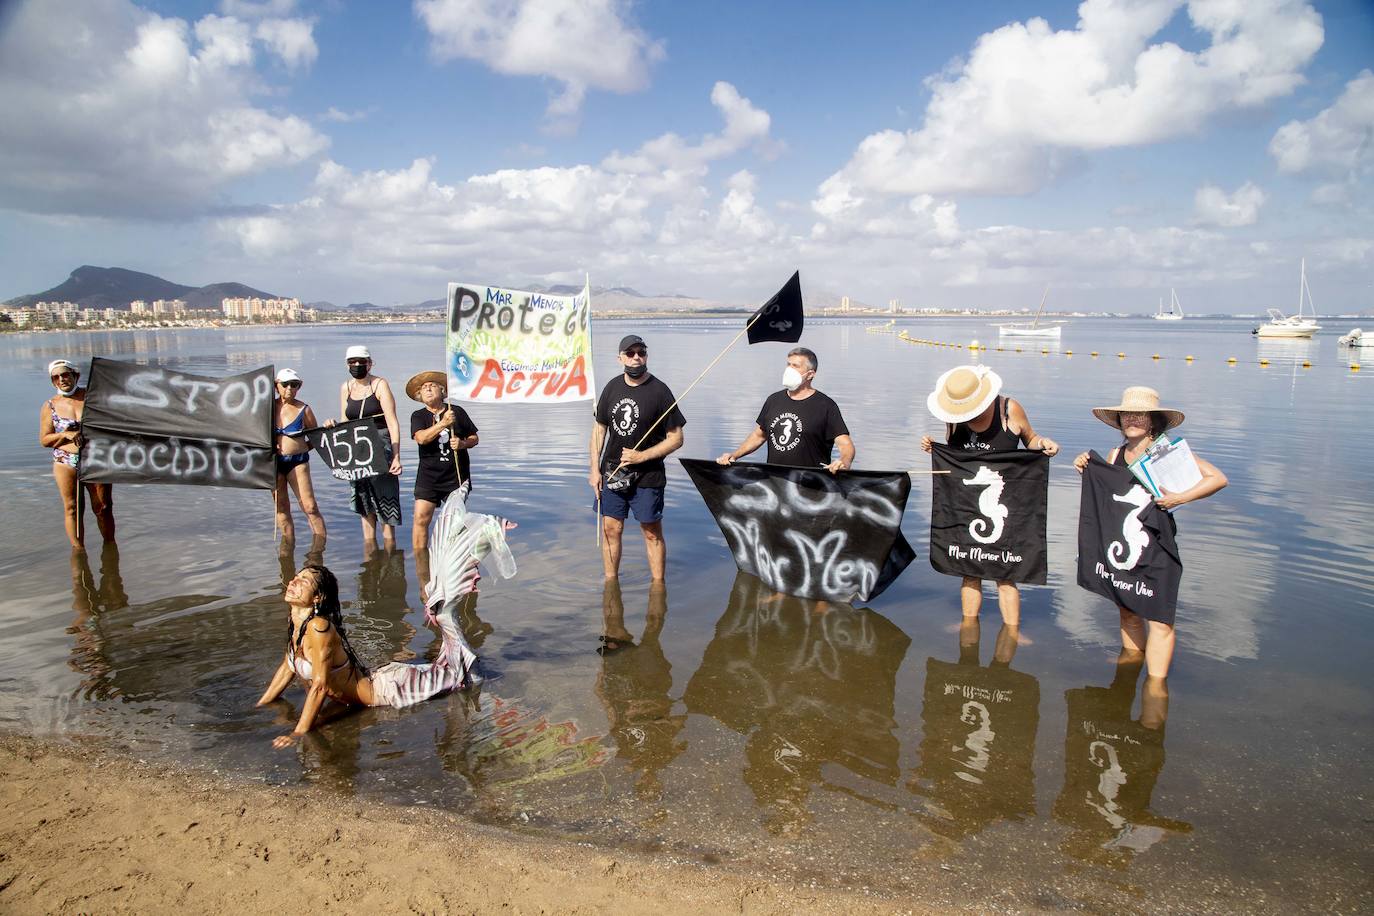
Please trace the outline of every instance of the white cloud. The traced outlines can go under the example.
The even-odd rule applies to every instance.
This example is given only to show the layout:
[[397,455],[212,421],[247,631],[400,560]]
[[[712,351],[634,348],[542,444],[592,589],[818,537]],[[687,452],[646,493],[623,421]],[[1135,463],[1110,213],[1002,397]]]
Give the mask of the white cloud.
[[254,31],[254,35],[279,57],[289,69],[312,65],[318,56],[318,48],[313,37],[313,20],[294,18],[273,18],[260,21]]
[[[125,0],[43,0],[20,5],[0,38],[0,206],[40,213],[153,216],[185,215],[220,204],[229,185],[238,178],[306,161],[327,148],[329,140],[300,118],[256,107],[251,99],[263,86],[253,64],[257,37],[250,25],[232,17],[209,15],[195,23],[149,14]],[[272,44],[271,49],[282,54],[284,45]]]
[[1246,182],[1230,195],[1218,186],[1206,184],[1197,189],[1194,201],[1194,219],[1197,224],[1221,227],[1241,227],[1257,223],[1259,211],[1266,199],[1266,194],[1262,189],[1250,182]]
[[620,0],[415,0],[414,9],[430,34],[432,51],[439,60],[462,58],[477,61],[502,74],[549,77],[561,83],[560,91],[550,102],[547,115],[555,124],[568,125],[576,118],[587,89],[602,89],[626,94],[648,86],[650,66],[664,57],[663,43],[652,39],[628,20],[629,2]]
[[[1374,171],[1374,73],[1366,69],[1347,84],[1343,92],[1332,105],[1307,121],[1294,120],[1281,127],[1270,141],[1269,150],[1281,173],[1308,173],[1342,179],[1350,187]],[[1335,202],[1354,189],[1335,184],[1320,187],[1315,195],[1320,202]]]
[[822,184],[814,208],[824,216],[852,207],[869,194],[1028,194],[1048,183],[1073,157],[1097,150],[1154,143],[1199,130],[1218,112],[1256,106],[1288,93],[1302,82],[1301,71],[1324,41],[1320,15],[1300,0],[1191,0],[1185,5],[1193,26],[1211,39],[1207,47],[1192,53],[1169,41],[1150,43],[1184,5],[1178,0],[1085,0],[1076,29],[1055,31],[1042,19],[1010,24],[980,37],[967,60],[926,81],[932,95],[919,130],[883,130],[864,139],[846,165]]
[[692,142],[674,133],[651,139],[630,153],[611,153],[598,164],[499,170],[452,183],[436,180],[433,159],[421,158],[398,170],[355,171],[331,160],[321,164],[307,198],[258,215],[222,218],[218,226],[250,259],[287,264],[302,255],[368,276],[442,279],[456,274],[556,281],[569,271],[591,265],[607,271],[649,268],[650,285],[688,283],[705,269],[738,278],[785,241],[781,231],[757,199],[755,175],[743,169],[726,178],[724,193],[717,197],[706,186],[712,165],[746,149],[770,150],[769,117],[727,83],[717,83],[710,95],[724,122],[723,129]]
[[351,111],[343,110],[331,105],[323,114],[319,116],[321,120],[339,123],[351,123],[364,120],[376,111],[375,106]]

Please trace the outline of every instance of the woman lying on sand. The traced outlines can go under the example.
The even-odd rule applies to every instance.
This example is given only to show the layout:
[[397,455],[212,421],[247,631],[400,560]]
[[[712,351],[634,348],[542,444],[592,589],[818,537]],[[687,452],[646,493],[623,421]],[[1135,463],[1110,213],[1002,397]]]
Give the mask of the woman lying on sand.
[[477,659],[461,633],[455,610],[464,596],[477,590],[479,561],[490,556],[502,578],[515,574],[515,566],[504,535],[515,524],[489,515],[466,513],[466,486],[455,499],[447,500],[430,541],[431,561],[436,572],[427,586],[426,619],[440,629],[443,645],[438,659],[432,664],[389,663],[372,672],[358,660],[344,629],[336,577],[323,565],[307,565],[288,583],[284,597],[291,611],[285,656],[257,705],[261,707],[278,699],[296,676],[307,686],[307,696],[297,725],[291,734],[277,736],[272,745],[282,749],[310,730],[326,697],[348,705],[407,707],[455,689],[465,689],[481,681],[472,671]]

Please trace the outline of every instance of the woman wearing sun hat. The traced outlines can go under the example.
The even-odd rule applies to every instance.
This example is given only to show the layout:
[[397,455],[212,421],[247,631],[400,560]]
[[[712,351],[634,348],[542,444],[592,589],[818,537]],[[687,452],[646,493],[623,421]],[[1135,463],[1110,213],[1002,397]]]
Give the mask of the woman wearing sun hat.
[[343,421],[367,418],[373,419],[390,454],[390,472],[375,477],[352,481],[351,507],[361,518],[365,552],[376,547],[376,528],[381,525],[383,546],[389,550],[394,547],[395,529],[402,524],[399,481],[402,470],[399,447],[399,427],[394,396],[386,379],[372,374],[373,359],[367,346],[353,345],[346,350],[346,362],[350,377],[340,388],[340,413]]
[[[1096,418],[1121,432],[1125,440],[1110,452],[1107,462],[1125,468],[1141,457],[1149,446],[1160,434],[1181,424],[1186,416],[1179,410],[1161,407],[1158,392],[1142,385],[1125,388],[1120,404],[1091,410]],[[1118,605],[1123,651],[1144,654],[1149,679],[1162,679],[1167,676],[1175,645],[1173,609],[1169,609],[1168,620],[1148,620]],[[1214,466],[1192,452],[1203,478],[1191,488],[1181,493],[1166,492],[1154,501],[1166,511],[1211,495],[1228,485],[1227,477]],[[1075,457],[1074,466],[1081,474],[1088,465],[1090,454],[1085,452]]]
[[429,525],[435,510],[465,482],[471,482],[468,450],[479,444],[478,429],[462,406],[445,404],[447,376],[440,371],[427,371],[415,374],[406,384],[406,392],[409,398],[425,405],[412,413],[410,420],[411,437],[418,445],[418,467],[414,489],[415,507],[412,528],[412,549],[417,552],[425,549]]
[[[64,505],[64,519],[67,535],[72,547],[77,550],[84,550],[81,528],[78,467],[81,436],[80,430],[86,390],[78,386],[80,371],[76,365],[65,359],[56,359],[48,364],[47,373],[57,393],[40,407],[39,445],[52,451],[54,477]],[[115,524],[112,505],[112,488],[110,484],[86,483],[85,487],[103,539],[107,544],[115,541]]]
[[[997,373],[983,365],[966,365],[953,368],[940,376],[927,400],[927,407],[933,415],[946,423],[946,441],[950,447],[967,451],[1013,450],[1021,447],[1041,451],[1052,458],[1060,449],[1056,442],[1035,432],[1022,406],[1014,399],[1001,395],[1002,381]],[[1016,582],[998,580],[998,600],[1004,623],[1011,627],[1019,627],[1020,597]],[[965,576],[961,588],[961,609],[964,617],[978,617],[982,602],[982,580]],[[931,436],[922,436],[921,446],[924,451],[930,452],[933,442]]]
[[315,497],[309,469],[309,444],[298,434],[319,425],[311,407],[297,398],[303,383],[295,369],[285,368],[276,374],[277,397],[273,400],[276,483],[273,490],[278,526],[285,540],[293,540],[295,533],[287,487],[294,491],[314,538],[326,538],[326,526]]

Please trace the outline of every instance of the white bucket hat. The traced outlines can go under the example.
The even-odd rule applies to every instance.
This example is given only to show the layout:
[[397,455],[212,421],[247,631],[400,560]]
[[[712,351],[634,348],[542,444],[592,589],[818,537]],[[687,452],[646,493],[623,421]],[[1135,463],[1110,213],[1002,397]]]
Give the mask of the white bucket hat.
[[1120,429],[1120,413],[1125,412],[1148,413],[1160,413],[1166,416],[1166,431],[1184,423],[1185,414],[1178,410],[1161,407],[1158,391],[1145,386],[1133,386],[1125,389],[1120,404],[1109,407],[1094,408],[1092,412],[1095,417],[1110,426]]
[[938,378],[934,391],[927,398],[928,409],[937,418],[947,423],[959,423],[971,420],[982,414],[998,395],[1002,386],[1000,376],[984,365],[964,365],[947,371]]
[[366,346],[358,345],[347,347],[346,356],[346,360],[351,359],[371,359],[370,351]]

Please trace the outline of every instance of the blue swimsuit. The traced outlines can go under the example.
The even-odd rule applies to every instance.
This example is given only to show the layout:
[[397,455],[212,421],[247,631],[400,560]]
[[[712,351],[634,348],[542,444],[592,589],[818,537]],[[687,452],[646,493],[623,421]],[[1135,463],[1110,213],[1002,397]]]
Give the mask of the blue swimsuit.
[[[276,470],[278,474],[286,474],[296,466],[308,463],[309,457],[309,450],[298,454],[286,455],[278,453],[276,457]],[[302,406],[295,419],[285,426],[275,427],[275,432],[279,435],[291,436],[304,431],[305,414],[306,406]]]

